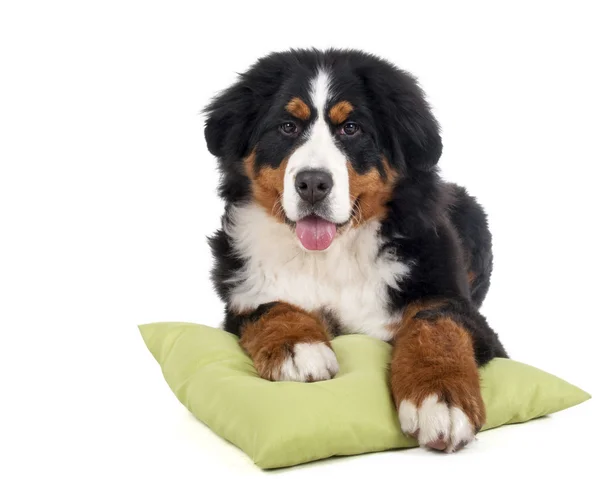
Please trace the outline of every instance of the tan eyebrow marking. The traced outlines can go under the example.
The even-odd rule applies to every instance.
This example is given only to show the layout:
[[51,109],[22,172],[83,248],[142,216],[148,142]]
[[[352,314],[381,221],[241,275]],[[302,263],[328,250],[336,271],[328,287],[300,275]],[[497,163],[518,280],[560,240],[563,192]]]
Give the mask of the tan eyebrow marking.
[[347,101],[341,101],[330,108],[329,113],[329,117],[334,124],[338,125],[346,121],[349,115],[354,109],[353,105]]
[[288,112],[297,118],[305,121],[310,118],[310,109],[306,103],[298,97],[293,97],[288,103],[285,108]]

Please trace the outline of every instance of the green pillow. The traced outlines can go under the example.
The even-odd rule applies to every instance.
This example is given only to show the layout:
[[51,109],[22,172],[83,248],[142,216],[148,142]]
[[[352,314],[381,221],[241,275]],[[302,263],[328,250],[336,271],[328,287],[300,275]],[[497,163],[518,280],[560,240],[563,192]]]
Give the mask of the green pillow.
[[[338,455],[349,455],[416,446],[416,441],[403,435],[388,387],[388,369],[391,347],[385,342],[362,335],[349,335],[336,338],[332,342],[341,369],[333,380],[312,383],[270,382],[259,377],[251,360],[239,346],[237,337],[219,329],[192,323],[156,323],[139,326],[147,346],[160,365],[167,383],[180,401],[192,414],[219,435],[242,449],[260,467],[265,469],[289,466]],[[561,379],[533,367],[509,359],[495,359],[480,370],[482,391],[487,410],[487,421],[483,430],[507,424],[522,422],[574,406],[590,398],[589,394]]]

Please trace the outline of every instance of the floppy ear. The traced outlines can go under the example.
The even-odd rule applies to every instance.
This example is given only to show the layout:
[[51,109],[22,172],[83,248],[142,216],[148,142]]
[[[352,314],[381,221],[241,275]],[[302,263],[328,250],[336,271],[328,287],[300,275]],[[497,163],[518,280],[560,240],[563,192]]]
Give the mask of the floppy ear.
[[241,157],[245,155],[249,145],[249,141],[255,126],[257,114],[252,92],[246,85],[243,79],[218,95],[203,111],[208,115],[205,124],[204,134],[208,149],[215,156],[221,158],[230,156]]
[[280,88],[284,75],[285,67],[277,54],[272,54],[259,60],[246,72],[240,75],[237,82],[217,96],[203,111],[208,115],[205,125],[205,137],[209,151],[221,159],[225,158],[238,159],[247,155],[257,134],[257,127],[260,119],[268,110],[272,98]]
[[442,153],[442,143],[438,124],[416,80],[410,75],[390,65],[390,70],[367,74],[363,74],[363,79],[369,92],[372,96],[371,102],[386,148],[391,154],[393,163],[422,171],[428,171],[435,167]]

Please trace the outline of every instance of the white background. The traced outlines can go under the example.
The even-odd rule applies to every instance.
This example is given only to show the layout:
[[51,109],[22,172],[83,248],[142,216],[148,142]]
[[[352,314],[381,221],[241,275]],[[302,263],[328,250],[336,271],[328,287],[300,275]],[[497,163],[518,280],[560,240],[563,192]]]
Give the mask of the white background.
[[[446,177],[467,186],[488,209],[496,254],[492,288],[483,310],[513,357],[559,375],[594,394],[598,393],[599,248],[598,229],[599,120],[598,17],[591,2],[471,2],[265,2],[126,2],[2,2],[0,9],[0,361],[0,476],[4,478],[59,475],[66,477],[217,477],[239,473],[263,475],[245,456],[193,419],[171,393],[136,330],[138,323],[174,320],[219,324],[223,309],[209,283],[210,253],[204,238],[217,228],[222,205],[217,199],[215,161],[205,148],[200,109],[260,55],[292,46],[356,47],[382,55],[418,76],[443,127],[445,150],[440,164]],[[483,433],[475,444],[454,456],[409,450],[325,461],[269,475],[312,476],[339,474],[423,474],[427,477],[504,474],[517,471],[556,472],[581,468],[596,456],[599,428],[596,398],[582,405],[543,420]]]

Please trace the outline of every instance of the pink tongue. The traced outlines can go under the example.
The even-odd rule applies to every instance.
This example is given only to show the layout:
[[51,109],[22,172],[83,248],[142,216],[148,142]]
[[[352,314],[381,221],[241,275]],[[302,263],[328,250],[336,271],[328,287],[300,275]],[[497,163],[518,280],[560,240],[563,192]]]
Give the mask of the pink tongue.
[[300,220],[296,224],[296,234],[303,246],[308,250],[324,250],[328,248],[332,242],[336,233],[336,225],[317,216],[309,216]]

